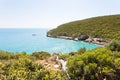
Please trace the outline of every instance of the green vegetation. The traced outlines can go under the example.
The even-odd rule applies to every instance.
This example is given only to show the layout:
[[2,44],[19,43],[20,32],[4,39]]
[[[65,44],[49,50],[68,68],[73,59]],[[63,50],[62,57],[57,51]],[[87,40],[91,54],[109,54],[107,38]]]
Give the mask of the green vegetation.
[[36,61],[37,60],[45,59],[50,56],[50,54],[46,52],[35,52],[31,54],[26,54],[25,52],[21,53],[18,53],[18,52],[14,54],[14,53],[2,51],[0,51],[0,80],[58,80],[62,79],[63,80],[63,79],[65,75],[64,74],[66,73],[62,72],[59,72],[59,75],[58,72],[54,72],[54,73],[49,70],[44,68],[42,64],[37,64]]
[[107,46],[107,48],[113,51],[120,51],[120,41],[118,40],[112,40]]
[[67,65],[68,69],[69,76],[70,76],[72,80],[104,80],[102,79],[107,78],[107,80],[118,80],[120,79],[119,74],[120,76],[120,52],[113,52],[105,48],[97,48],[99,49],[95,49],[93,50],[87,51],[83,54],[79,55],[77,54],[73,56],[69,57]]
[[32,53],[32,56],[36,59],[41,59],[42,60],[46,58],[50,57],[50,54],[46,52],[36,52]]
[[19,53],[13,53],[2,51],[0,51],[0,79],[5,80],[102,80],[105,78],[108,80],[120,80],[120,51],[117,50],[119,49],[112,50],[107,47],[108,48],[99,48],[92,50],[86,51],[85,47],[77,51],[79,52],[73,52],[66,54],[57,54],[61,59],[67,60],[67,70],[65,71],[57,71],[57,72],[44,68],[42,64],[38,64],[37,65],[36,60],[45,60],[45,59],[50,57],[56,55],[56,54],[50,55],[49,53],[45,52],[35,52],[31,54],[26,54],[25,52]]
[[[59,27],[48,32],[52,37],[61,36],[79,37],[82,34],[86,34],[90,36],[91,37],[101,37],[106,39],[111,40],[111,42],[103,48],[99,48],[92,50],[87,51],[85,48],[82,48],[76,52],[73,52],[65,54],[52,54],[52,55],[46,52],[33,52],[32,54],[28,54],[25,52],[20,53],[18,52],[16,53],[8,52],[0,50],[0,80],[104,80],[102,79],[111,80],[120,80],[120,15],[111,15],[113,16],[109,16],[97,17],[83,20],[71,22],[66,24],[60,25]],[[57,63],[61,65],[60,62],[55,61],[55,57],[56,55],[60,57],[59,58],[67,61],[67,70],[65,71],[60,70],[56,71],[49,68],[47,68],[41,63],[39,62],[45,61],[57,64]],[[50,66],[47,64],[46,64],[46,65]]]
[[84,48],[82,48],[76,52],[72,52],[68,54],[59,55],[60,58],[66,60],[67,60],[67,73],[69,74],[70,80],[104,80],[102,79],[111,80],[120,80],[120,43],[120,13],[119,15],[115,15],[105,16],[90,18],[88,19],[71,22],[64,24],[63,24],[59,26],[55,29],[51,30],[48,32],[48,36],[53,37],[62,36],[66,36],[74,38],[78,37],[78,38],[82,35],[87,35],[92,38],[95,37],[99,37],[105,39],[109,41],[110,40],[111,42],[106,45],[106,48],[99,48],[92,50],[86,51],[86,49]]
[[64,24],[63,24],[59,26],[55,29],[49,31],[48,34],[49,34],[53,37],[60,36],[65,36],[78,37],[83,34],[86,34],[90,36],[91,37],[99,37],[110,40],[113,39],[120,40],[120,15],[110,15],[112,16],[108,16],[96,17],[83,20],[76,21]]

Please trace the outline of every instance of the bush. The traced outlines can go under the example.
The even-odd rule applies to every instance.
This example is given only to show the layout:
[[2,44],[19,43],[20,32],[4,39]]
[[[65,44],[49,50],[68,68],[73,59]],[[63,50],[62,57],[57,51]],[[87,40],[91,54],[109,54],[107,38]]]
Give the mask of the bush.
[[42,60],[47,58],[50,57],[50,54],[46,52],[35,52],[31,54],[33,55],[32,56],[36,58],[34,59],[41,59]]
[[118,40],[112,40],[107,46],[107,48],[111,50],[112,51],[120,51],[120,41]]
[[80,48],[78,51],[79,54],[81,54],[85,52],[86,52],[86,48]]
[[9,52],[7,52],[0,50],[0,60],[5,60],[14,59],[15,57],[13,53]]
[[[68,61],[67,66],[68,73],[71,79],[74,80],[98,80],[98,78],[102,78],[99,80],[103,80],[104,76],[105,78],[106,76],[107,80],[112,80],[114,77],[114,80],[120,80],[119,73],[120,75],[119,69],[120,71],[120,64],[119,66],[120,60],[119,55],[117,54],[113,54],[114,52],[112,52],[109,50],[105,48],[98,48],[93,50],[87,51],[83,54],[79,55],[77,55],[69,57]],[[118,53],[120,52],[115,52],[117,53]]]

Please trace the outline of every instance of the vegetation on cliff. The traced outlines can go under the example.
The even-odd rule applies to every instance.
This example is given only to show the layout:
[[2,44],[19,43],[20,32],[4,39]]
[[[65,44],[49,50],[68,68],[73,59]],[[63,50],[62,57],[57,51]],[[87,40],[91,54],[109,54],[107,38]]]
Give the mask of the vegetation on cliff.
[[109,40],[114,39],[120,40],[120,15],[111,15],[109,16],[104,16],[91,18],[77,21],[70,22],[65,24],[63,24],[59,26],[55,29],[49,31],[48,34],[53,37],[60,36],[65,36],[78,37],[83,34],[86,34],[90,36],[91,37],[99,37],[104,38]]

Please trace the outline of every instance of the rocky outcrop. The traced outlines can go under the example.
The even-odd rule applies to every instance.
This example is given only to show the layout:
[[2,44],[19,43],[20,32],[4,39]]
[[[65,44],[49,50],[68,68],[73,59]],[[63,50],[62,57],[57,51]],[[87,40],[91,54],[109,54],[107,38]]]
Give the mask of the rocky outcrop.
[[48,37],[57,38],[56,36],[52,35],[51,35],[48,31],[46,36]]
[[46,36],[48,37],[51,37],[51,35],[48,31]]
[[89,43],[93,41],[93,39],[89,38],[83,41],[88,42],[89,42]]
[[87,42],[92,43],[100,45],[104,45],[103,46],[107,44],[109,42],[107,40],[100,38],[89,38],[83,41]]
[[79,38],[78,36],[78,40],[85,40],[89,38],[89,36],[85,34],[83,36],[82,34]]
[[64,36],[57,36],[57,38],[66,39],[73,40],[73,38],[72,37]]
[[97,38],[99,37],[95,38],[97,37],[92,38],[88,38],[90,37],[86,34],[84,34],[78,37],[74,37],[66,36],[56,36],[52,35],[49,33],[47,33],[47,37],[57,38],[64,39],[73,40],[77,41],[81,40],[82,41],[96,44],[101,45],[105,45],[109,42],[108,41],[102,38]]

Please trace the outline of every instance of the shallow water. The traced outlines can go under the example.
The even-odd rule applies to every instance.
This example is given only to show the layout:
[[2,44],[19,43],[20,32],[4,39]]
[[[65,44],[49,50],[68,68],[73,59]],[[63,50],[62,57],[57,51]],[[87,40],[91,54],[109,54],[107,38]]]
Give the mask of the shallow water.
[[99,47],[98,45],[90,43],[86,43],[81,41],[77,41],[69,40],[61,39],[46,37],[46,31],[47,33],[48,29],[15,29],[11,28],[13,29],[0,29],[0,50],[3,50],[13,52],[21,52],[26,51],[24,52],[31,53],[37,51],[37,52],[40,51],[45,51],[51,53],[58,53],[58,52],[62,53],[66,53],[76,51],[81,48],[85,47],[88,51],[89,50]]

